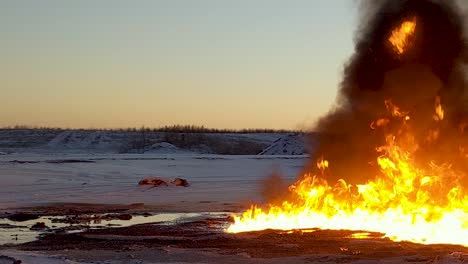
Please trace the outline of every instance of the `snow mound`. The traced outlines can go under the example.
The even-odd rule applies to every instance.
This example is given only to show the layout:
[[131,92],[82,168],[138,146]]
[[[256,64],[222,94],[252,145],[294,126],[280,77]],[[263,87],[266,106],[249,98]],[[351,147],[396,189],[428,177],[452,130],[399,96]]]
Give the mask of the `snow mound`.
[[259,155],[303,155],[307,153],[305,146],[305,136],[302,134],[288,134],[288,135],[281,137],[275,141],[269,146],[262,151]]
[[114,150],[118,147],[108,135],[104,132],[99,131],[95,132],[73,131],[64,131],[48,142],[47,147],[55,149],[66,150],[91,150],[110,151]]
[[146,154],[167,154],[181,153],[185,153],[190,152],[182,149],[181,149],[174,145],[167,142],[162,142],[154,144],[153,144],[149,149],[144,152]]
[[0,151],[7,154],[14,153],[60,153],[75,154],[79,153],[112,154],[141,154],[145,153],[162,154],[212,154],[235,155],[256,155],[280,137],[286,135],[285,133],[227,133],[167,132],[147,130],[70,130],[25,129],[21,130],[0,129]]

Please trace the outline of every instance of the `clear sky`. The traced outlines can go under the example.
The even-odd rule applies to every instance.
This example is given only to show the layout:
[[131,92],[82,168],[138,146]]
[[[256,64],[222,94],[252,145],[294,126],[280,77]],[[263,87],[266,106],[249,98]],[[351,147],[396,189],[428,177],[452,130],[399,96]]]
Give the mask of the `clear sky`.
[[0,126],[21,125],[94,128],[139,127],[143,125],[153,127],[176,124],[195,124],[218,128],[302,128],[327,111],[333,103],[344,64],[352,53],[357,11],[355,1],[345,0],[132,0],[81,0],[77,1],[49,0],[0,0]]

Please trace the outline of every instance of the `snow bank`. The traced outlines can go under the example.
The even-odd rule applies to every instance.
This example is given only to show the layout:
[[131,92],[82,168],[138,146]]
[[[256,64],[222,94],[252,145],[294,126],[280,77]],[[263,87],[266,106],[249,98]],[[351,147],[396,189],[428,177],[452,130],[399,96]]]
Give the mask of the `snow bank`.
[[182,154],[186,153],[188,154],[193,152],[187,150],[181,149],[174,145],[167,142],[159,142],[161,143],[152,144],[154,145],[150,146],[148,150],[144,151],[145,154],[178,154],[178,153]]
[[106,132],[97,131],[97,132],[70,131],[64,131],[51,140],[47,145],[47,147],[56,149],[61,150],[71,149],[78,150],[95,150],[108,152],[112,152],[119,148],[118,144],[114,143],[112,139],[108,136]]
[[43,130],[39,129],[23,130],[0,130],[0,156],[4,153],[28,153],[51,154],[58,153],[79,154],[123,154],[127,153],[140,154],[215,154],[238,155],[256,155],[279,138],[285,135],[284,133],[192,133],[148,131],[112,131],[90,130]]
[[307,153],[305,146],[305,134],[290,134],[280,138],[275,141],[261,152],[260,155],[303,155]]

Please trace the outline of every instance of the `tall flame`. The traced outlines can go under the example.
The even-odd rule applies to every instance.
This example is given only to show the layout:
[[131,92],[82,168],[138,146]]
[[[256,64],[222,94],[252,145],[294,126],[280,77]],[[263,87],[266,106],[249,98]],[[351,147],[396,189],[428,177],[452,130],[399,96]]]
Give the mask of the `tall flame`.
[[388,40],[393,46],[395,50],[399,55],[403,54],[406,50],[410,42],[409,43],[410,38],[414,33],[417,25],[416,18],[412,18],[411,20],[404,21],[400,26],[392,31],[391,35]]
[[[385,103],[392,119],[399,124],[398,131],[386,134],[386,145],[376,148],[377,156],[376,160],[381,172],[373,179],[364,184],[354,186],[341,179],[335,185],[331,185],[324,179],[325,171],[334,165],[323,159],[316,163],[321,175],[307,175],[289,187],[289,198],[280,204],[269,205],[266,209],[255,205],[240,216],[234,216],[234,223],[226,230],[233,233],[269,229],[287,230],[313,228],[330,229],[364,230],[384,233],[389,238],[395,241],[409,241],[426,244],[442,243],[468,246],[468,196],[458,183],[459,173],[453,170],[450,164],[437,164],[431,162],[423,168],[417,166],[413,156],[419,145],[411,132],[409,113],[402,111],[388,99]],[[443,119],[443,109],[438,98],[435,103],[436,123]],[[385,126],[389,119],[378,119],[387,121],[373,122],[379,125]]]

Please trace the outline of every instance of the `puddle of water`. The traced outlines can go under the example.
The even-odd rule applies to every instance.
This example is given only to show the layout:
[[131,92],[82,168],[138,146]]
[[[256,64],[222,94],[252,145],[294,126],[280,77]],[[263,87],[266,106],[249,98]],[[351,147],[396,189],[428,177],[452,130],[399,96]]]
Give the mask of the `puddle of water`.
[[[17,244],[29,242],[36,240],[41,234],[53,233],[55,231],[61,229],[68,233],[78,233],[88,229],[95,229],[113,227],[125,227],[133,225],[153,223],[174,224],[181,222],[186,222],[209,217],[223,216],[227,213],[162,213],[149,216],[132,216],[132,219],[128,220],[108,220],[104,219],[98,220],[91,220],[90,222],[86,222],[75,224],[56,222],[53,220],[63,220],[67,217],[61,216],[44,216],[37,219],[21,222],[16,222],[6,219],[0,219],[0,245],[9,244]],[[31,230],[31,227],[38,222],[43,222],[48,228],[41,230]]]

